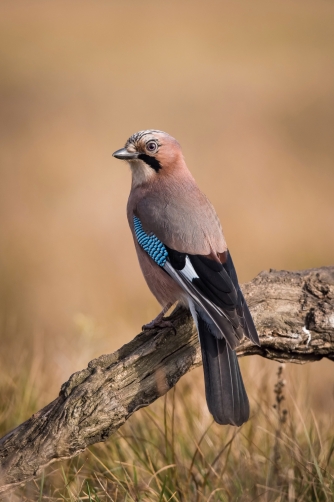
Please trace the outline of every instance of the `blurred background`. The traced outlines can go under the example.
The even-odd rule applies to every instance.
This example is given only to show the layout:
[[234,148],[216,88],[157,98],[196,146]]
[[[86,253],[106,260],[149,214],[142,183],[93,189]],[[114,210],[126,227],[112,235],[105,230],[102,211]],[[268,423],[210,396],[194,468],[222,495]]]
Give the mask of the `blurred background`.
[[[136,131],[149,128],[163,129],[178,139],[192,173],[217,210],[242,283],[268,268],[295,270],[334,264],[334,3],[326,0],[241,0],[230,2],[222,0],[153,2],[149,0],[93,1],[5,1],[1,1],[0,32],[0,311],[1,327],[0,380],[3,433],[56,396],[61,383],[95,356],[113,351],[140,331],[140,327],[158,313],[159,307],[144,283],[137,261],[125,213],[131,177],[127,165],[112,158],[112,154]],[[307,396],[315,410],[323,417],[333,412],[334,373],[332,364],[326,361],[288,370],[297,395],[299,381],[309,382]],[[254,399],[260,382],[275,374],[275,364],[255,358],[242,361],[247,386]],[[199,371],[190,378],[202,378]]]

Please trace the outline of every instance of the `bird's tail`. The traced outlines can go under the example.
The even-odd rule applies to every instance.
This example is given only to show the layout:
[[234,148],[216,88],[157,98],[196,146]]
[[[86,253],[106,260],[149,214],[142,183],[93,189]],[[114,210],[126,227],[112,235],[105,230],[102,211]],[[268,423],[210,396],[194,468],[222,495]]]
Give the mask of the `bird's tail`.
[[235,353],[228,345],[223,337],[218,338],[215,334],[216,326],[211,326],[210,319],[200,309],[196,308],[196,322],[198,330],[202,354],[207,405],[216,422],[223,425],[228,424],[240,426],[249,419],[249,402],[243,382],[237,357]]

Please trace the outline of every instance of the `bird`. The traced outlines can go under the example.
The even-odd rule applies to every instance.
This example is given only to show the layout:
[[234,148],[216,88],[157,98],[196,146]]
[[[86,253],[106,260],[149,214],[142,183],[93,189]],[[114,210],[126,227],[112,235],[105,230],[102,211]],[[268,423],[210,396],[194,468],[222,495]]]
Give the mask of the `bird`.
[[131,189],[127,205],[127,216],[140,266],[147,285],[162,307],[160,314],[143,328],[148,328],[169,326],[171,322],[163,317],[176,302],[189,308],[197,329],[201,348],[207,406],[217,424],[240,426],[249,419],[250,411],[249,403],[235,350],[245,336],[255,344],[260,345],[258,334],[248,307],[239,285],[235,268],[222,229],[221,223],[212,204],[200,189],[186,164],[180,145],[176,139],[161,130],[148,129],[135,133],[126,142],[124,147],[114,152],[112,156],[129,164],[132,175]]

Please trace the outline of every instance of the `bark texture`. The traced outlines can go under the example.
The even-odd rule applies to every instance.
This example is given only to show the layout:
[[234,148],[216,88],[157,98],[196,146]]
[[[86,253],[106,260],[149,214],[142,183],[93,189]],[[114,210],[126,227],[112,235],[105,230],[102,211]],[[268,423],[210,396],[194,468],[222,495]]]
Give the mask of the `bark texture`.
[[[56,399],[0,440],[0,493],[39,475],[44,467],[55,461],[75,456],[94,443],[104,441],[128,419],[138,409],[147,406],[174,386],[183,374],[201,364],[201,358],[197,335],[188,311],[177,308],[170,318],[175,328],[153,329],[143,332],[113,354],[104,355],[90,362],[87,368],[74,374],[63,385],[59,395]],[[261,348],[245,340],[238,349],[238,356],[257,354],[271,359],[300,363],[318,360],[324,357],[334,360],[334,266],[297,272],[277,271],[262,272],[250,283],[245,284],[242,288],[250,308],[261,339]]]

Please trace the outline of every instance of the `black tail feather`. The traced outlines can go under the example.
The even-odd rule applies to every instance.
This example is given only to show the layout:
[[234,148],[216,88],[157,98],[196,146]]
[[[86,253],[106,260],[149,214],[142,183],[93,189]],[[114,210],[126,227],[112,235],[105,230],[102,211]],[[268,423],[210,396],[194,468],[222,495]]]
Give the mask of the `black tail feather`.
[[227,344],[225,338],[218,338],[213,335],[212,331],[205,320],[201,318],[200,312],[197,311],[197,322],[202,353],[204,373],[206,396],[208,407],[216,422],[223,425],[228,424],[239,426],[249,419],[249,403],[242,378],[237,357],[235,353]]

